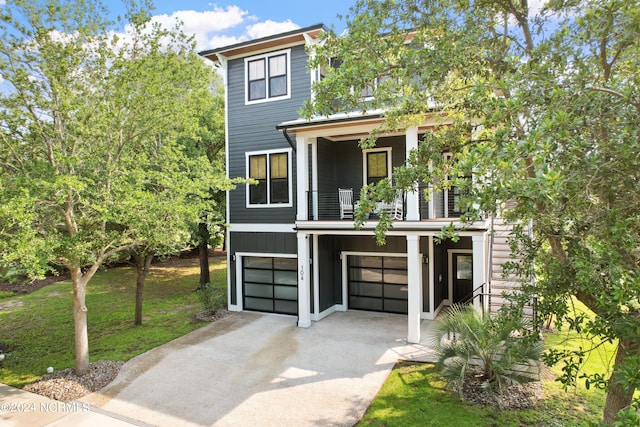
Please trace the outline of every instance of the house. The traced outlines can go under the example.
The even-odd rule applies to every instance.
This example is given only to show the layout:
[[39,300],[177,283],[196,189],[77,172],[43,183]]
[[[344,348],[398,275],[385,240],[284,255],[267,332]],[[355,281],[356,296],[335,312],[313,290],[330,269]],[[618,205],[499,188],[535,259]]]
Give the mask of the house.
[[[374,149],[362,150],[358,144],[359,139],[383,120],[382,113],[347,113],[307,120],[300,119],[298,112],[304,101],[312,96],[312,83],[321,77],[320,71],[308,71],[308,47],[317,42],[323,26],[317,25],[202,52],[201,56],[217,63],[223,73],[226,90],[226,162],[228,177],[250,177],[258,183],[243,185],[227,194],[229,284],[228,306],[231,311],[249,310],[296,316],[298,326],[307,327],[336,311],[355,309],[399,313],[407,317],[407,341],[420,342],[421,319],[434,319],[443,307],[468,300],[480,310],[495,310],[502,302],[502,292],[516,286],[512,278],[502,278],[500,264],[510,258],[506,238],[510,230],[494,217],[462,227],[457,204],[459,195],[455,189],[433,194],[427,202],[421,189],[406,194],[395,204],[393,227],[388,233],[386,246],[378,246],[373,236],[377,218],[371,217],[360,230],[355,230],[351,212],[363,185],[391,175],[393,167],[401,165],[433,124],[429,119],[400,133],[381,136]],[[434,236],[452,221],[459,229],[460,240],[436,243]],[[346,198],[341,207],[339,189]]]

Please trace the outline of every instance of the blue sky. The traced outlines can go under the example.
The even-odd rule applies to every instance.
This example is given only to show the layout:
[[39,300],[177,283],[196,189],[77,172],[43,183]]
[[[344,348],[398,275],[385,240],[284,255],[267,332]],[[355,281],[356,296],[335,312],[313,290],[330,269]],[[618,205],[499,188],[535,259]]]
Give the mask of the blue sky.
[[[155,0],[154,20],[169,24],[177,18],[184,22],[184,31],[196,35],[197,46],[198,50],[205,50],[295,29],[321,23],[329,26],[333,25],[340,33],[345,27],[345,21],[338,19],[337,15],[345,15],[356,0],[323,0],[319,2],[313,2],[301,0],[239,0],[210,2],[201,0]],[[107,2],[111,5],[117,2]]]

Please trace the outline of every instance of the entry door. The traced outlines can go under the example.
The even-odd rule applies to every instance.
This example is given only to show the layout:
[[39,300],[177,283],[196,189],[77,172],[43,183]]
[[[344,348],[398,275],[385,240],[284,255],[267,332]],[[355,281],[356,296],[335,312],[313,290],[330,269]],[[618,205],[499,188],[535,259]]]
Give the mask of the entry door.
[[466,253],[452,253],[452,279],[453,303],[470,303],[472,299],[473,285],[473,269],[472,254]]

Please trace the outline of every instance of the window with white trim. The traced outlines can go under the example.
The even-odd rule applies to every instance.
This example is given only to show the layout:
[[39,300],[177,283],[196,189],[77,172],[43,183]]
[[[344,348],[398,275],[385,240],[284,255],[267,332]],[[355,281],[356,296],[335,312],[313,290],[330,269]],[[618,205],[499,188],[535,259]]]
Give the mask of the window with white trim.
[[253,179],[258,184],[247,184],[247,207],[278,207],[291,206],[292,187],[291,182],[291,150],[287,151],[269,151],[246,153],[246,161],[247,177]]
[[392,151],[391,147],[385,147],[383,148],[371,149],[363,150],[363,169],[364,173],[363,180],[364,184],[368,185],[375,184],[385,178],[391,179],[392,161],[391,155]]
[[[458,187],[453,185],[449,188],[444,188],[443,193],[444,211],[445,217],[459,217],[462,215],[463,211],[461,204],[461,199],[464,195],[464,192]],[[443,154],[445,162],[449,163],[453,157],[451,153],[447,152]],[[471,179],[471,177],[466,177],[466,176],[462,179]],[[447,175],[446,179],[448,180],[451,178]]]
[[290,49],[249,58],[245,58],[246,92],[246,103],[255,103],[290,97]]

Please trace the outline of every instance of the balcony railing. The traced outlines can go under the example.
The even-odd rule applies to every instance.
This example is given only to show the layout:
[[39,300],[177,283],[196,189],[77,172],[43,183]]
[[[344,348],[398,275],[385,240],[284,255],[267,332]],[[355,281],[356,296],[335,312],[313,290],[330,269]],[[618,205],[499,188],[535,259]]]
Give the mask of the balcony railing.
[[[455,199],[453,194],[448,194],[440,193],[433,196],[431,201],[427,200],[424,190],[427,186],[421,186],[418,190],[419,212],[419,220],[426,220],[436,218],[456,218],[460,217],[460,213],[454,210],[455,204]],[[331,220],[340,220],[340,206],[337,189],[333,192],[307,191],[308,220],[315,220],[324,221]],[[359,191],[354,188],[354,205],[359,200]],[[406,219],[406,196],[405,196],[403,213]],[[377,215],[371,213],[371,219],[378,219]],[[435,212],[430,215],[431,206]],[[347,219],[344,221],[352,221],[352,219]]]

